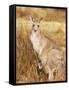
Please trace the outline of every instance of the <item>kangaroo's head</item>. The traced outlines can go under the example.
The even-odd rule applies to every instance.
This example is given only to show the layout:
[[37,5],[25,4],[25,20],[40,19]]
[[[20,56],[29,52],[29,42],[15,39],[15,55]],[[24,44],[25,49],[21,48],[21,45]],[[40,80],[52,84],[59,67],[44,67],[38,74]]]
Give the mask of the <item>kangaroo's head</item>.
[[35,32],[39,32],[40,30],[40,23],[43,18],[40,18],[39,21],[38,21],[32,17],[31,16],[32,24],[32,30]]

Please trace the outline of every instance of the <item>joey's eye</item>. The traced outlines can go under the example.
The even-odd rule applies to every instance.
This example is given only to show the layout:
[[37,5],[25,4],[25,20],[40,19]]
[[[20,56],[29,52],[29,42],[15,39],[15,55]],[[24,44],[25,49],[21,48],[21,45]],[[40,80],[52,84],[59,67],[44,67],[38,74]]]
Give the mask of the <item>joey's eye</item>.
[[37,25],[38,27],[40,26],[38,25]]

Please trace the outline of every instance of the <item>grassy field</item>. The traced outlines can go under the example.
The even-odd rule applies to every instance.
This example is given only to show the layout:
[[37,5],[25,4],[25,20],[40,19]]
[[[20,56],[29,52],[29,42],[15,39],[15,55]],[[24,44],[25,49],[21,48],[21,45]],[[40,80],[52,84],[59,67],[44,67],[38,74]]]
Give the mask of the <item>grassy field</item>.
[[45,74],[43,70],[42,70],[37,73],[37,67],[35,63],[37,59],[37,57],[35,56],[31,41],[30,40],[29,38],[32,30],[32,24],[29,18],[31,16],[32,16],[38,20],[40,20],[38,19],[42,17],[44,18],[40,25],[40,29],[43,35],[47,36],[51,39],[57,43],[57,45],[63,49],[61,50],[64,50],[66,46],[65,43],[66,45],[66,24],[65,26],[66,18],[66,11],[63,9],[53,9],[49,8],[51,9],[47,8],[46,9],[44,8],[45,9],[41,8],[31,8],[21,7],[17,7],[16,10],[16,82],[19,83],[37,82],[40,82],[38,81],[42,82],[47,81],[48,78],[47,77],[49,76],[45,75]]

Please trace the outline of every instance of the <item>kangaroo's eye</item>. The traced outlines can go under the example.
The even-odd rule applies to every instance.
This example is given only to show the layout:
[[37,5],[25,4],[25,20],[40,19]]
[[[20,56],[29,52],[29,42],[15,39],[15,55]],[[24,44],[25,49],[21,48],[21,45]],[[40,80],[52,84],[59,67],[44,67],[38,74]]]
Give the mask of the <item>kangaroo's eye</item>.
[[38,27],[40,26],[38,25],[37,25]]
[[36,24],[33,24],[33,28],[35,25]]

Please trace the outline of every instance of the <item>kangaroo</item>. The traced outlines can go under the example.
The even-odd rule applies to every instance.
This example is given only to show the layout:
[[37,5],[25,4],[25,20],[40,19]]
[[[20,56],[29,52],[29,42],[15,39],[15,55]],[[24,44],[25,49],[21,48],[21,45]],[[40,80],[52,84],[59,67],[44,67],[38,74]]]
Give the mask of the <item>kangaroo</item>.
[[[56,44],[54,41],[43,35],[42,34],[40,30],[40,23],[42,19],[42,17],[39,22],[37,22],[33,19],[35,18],[31,18],[32,22],[32,32],[30,38],[31,42],[33,46],[33,48],[36,52],[37,53],[40,60],[41,60],[41,64],[45,73],[48,74],[48,81],[54,81],[55,79],[54,73],[56,73],[56,75],[58,71],[59,72],[60,70],[61,75],[59,76],[59,75],[58,73],[58,78],[57,81],[59,78],[60,77],[62,77],[62,75],[64,75],[64,73],[65,63],[63,57],[64,57],[63,50],[62,52],[61,48],[57,47],[59,46],[57,45]],[[64,80],[64,76],[63,77],[63,81]]]

